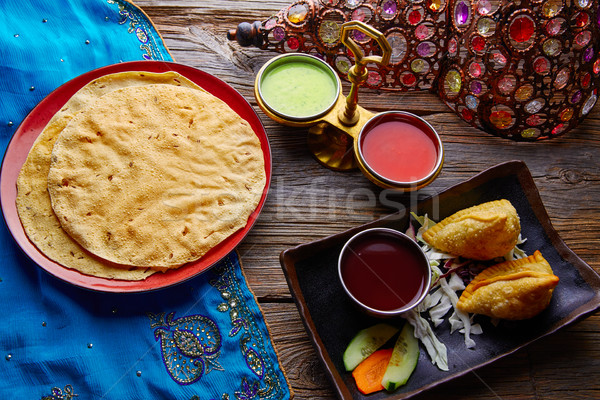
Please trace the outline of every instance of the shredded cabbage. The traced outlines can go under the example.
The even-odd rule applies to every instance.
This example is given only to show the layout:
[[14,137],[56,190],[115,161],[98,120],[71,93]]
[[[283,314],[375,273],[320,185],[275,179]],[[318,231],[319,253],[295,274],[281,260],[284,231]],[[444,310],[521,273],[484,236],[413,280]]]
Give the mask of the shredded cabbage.
[[[455,308],[459,298],[458,293],[465,289],[465,279],[471,278],[481,266],[474,266],[472,261],[460,261],[451,255],[442,252],[434,248],[425,242],[422,237],[423,233],[437,223],[428,218],[427,214],[421,216],[411,213],[412,217],[421,225],[416,231],[413,224],[409,223],[407,234],[418,242],[429,260],[432,273],[432,283],[429,293],[418,307],[405,314],[405,317],[414,328],[414,334],[423,344],[429,355],[433,364],[443,371],[448,371],[448,356],[446,347],[435,334],[432,327],[437,327],[444,322],[444,318],[451,312],[447,319],[450,325],[450,333],[457,331],[464,336],[465,347],[469,349],[476,347],[476,342],[470,336],[482,334],[483,330],[480,324],[473,323],[474,316]],[[519,236],[517,246],[503,258],[510,260],[526,257],[525,252],[517,247],[526,241]],[[440,270],[441,264],[447,272]],[[430,319],[424,318],[423,314]]]

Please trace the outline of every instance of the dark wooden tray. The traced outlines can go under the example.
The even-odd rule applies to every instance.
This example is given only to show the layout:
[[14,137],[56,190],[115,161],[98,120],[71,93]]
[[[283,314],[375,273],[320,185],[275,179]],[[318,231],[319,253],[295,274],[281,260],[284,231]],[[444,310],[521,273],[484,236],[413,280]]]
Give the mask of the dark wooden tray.
[[[279,259],[306,329],[340,399],[405,399],[484,366],[566,326],[588,316],[600,308],[600,276],[567,247],[553,227],[542,202],[532,177],[524,162],[510,161],[493,167],[464,182],[420,202],[412,209],[405,209],[378,220],[320,240],[283,251]],[[422,347],[417,367],[407,384],[393,393],[381,392],[365,396],[358,391],[351,375],[343,369],[342,355],[351,338],[361,329],[377,322],[356,309],[346,296],[337,277],[337,259],[342,246],[355,233],[368,228],[382,226],[405,231],[408,225],[410,210],[420,215],[426,213],[434,220],[439,220],[463,208],[506,197],[515,207],[521,219],[522,236],[528,240],[521,246],[528,255],[539,249],[560,279],[549,308],[533,319],[518,322],[502,321],[495,327],[488,317],[478,316],[475,320],[483,326],[483,334],[471,336],[477,344],[474,349],[465,349],[463,336],[457,332],[451,334],[447,321],[433,330],[448,349],[449,371],[442,371],[432,364],[426,352]]]

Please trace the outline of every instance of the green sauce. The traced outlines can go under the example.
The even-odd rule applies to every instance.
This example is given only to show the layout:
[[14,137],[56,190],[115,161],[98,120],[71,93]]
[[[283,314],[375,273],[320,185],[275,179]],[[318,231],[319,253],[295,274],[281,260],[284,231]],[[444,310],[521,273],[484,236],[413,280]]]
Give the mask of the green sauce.
[[304,57],[296,57],[288,59],[281,59],[279,63],[275,63],[265,70],[261,79],[260,88],[262,99],[273,111],[284,116],[303,118],[317,116],[327,111],[334,103],[338,96],[338,83],[336,78],[326,65],[318,65],[319,61]]

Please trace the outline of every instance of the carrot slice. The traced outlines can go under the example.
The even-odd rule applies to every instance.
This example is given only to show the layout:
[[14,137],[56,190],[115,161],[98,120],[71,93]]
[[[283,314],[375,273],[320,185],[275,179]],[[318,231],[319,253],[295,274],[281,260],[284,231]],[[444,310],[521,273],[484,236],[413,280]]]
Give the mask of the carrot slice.
[[358,389],[361,393],[366,394],[372,393],[384,389],[381,383],[394,349],[381,349],[376,351],[363,361],[353,370],[352,375],[354,378]]

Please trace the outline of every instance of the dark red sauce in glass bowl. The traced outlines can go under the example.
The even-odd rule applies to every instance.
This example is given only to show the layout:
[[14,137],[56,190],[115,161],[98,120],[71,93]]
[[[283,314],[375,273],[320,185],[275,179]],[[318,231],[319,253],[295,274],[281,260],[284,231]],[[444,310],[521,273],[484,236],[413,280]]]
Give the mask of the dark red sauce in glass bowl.
[[428,260],[416,242],[404,234],[397,231],[385,228],[374,228],[362,232],[356,235],[348,241],[342,250],[339,260],[339,275],[343,286],[348,295],[362,308],[369,313],[381,316],[392,316],[407,311],[420,303],[427,293],[431,282],[431,273]]

